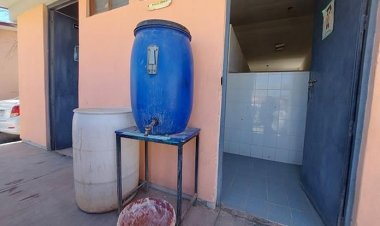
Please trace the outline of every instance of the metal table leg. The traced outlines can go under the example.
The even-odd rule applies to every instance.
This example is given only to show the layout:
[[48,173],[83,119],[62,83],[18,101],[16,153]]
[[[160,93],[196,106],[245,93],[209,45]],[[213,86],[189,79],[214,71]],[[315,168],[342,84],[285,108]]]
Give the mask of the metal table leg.
[[176,218],[176,225],[181,225],[182,215],[182,169],[183,151],[183,146],[181,145],[179,146],[178,147],[178,151],[177,176],[177,199]]
[[[183,177],[182,173],[183,163],[183,146],[188,140],[185,142],[181,142],[177,143],[178,151],[177,155],[178,159],[177,168],[177,192],[176,219],[176,225],[181,225],[182,221],[182,217],[186,216],[186,210],[182,216],[182,194],[183,196],[182,187],[182,181]],[[122,211],[123,206],[122,187],[122,171],[121,166],[122,162],[121,157],[121,138],[125,138],[138,139],[133,136],[128,135],[121,135],[116,132],[116,150],[117,172],[117,184],[118,206],[118,214]],[[192,135],[191,140],[196,136],[195,159],[195,176],[194,189],[195,193],[190,204],[187,209],[188,211],[192,204],[194,204],[197,198],[198,188],[198,184],[199,168],[198,170],[199,162],[199,132],[198,135]],[[141,188],[144,187],[148,188],[149,174],[149,156],[148,141],[144,139],[145,151],[145,173],[144,177],[145,181],[129,193],[127,196],[128,197]]]
[[[144,178],[145,182],[148,182],[148,178],[149,174],[148,175],[149,171],[148,173],[149,169],[148,160],[148,141],[143,142],[145,143],[145,176]],[[146,183],[145,189],[149,188],[148,187],[148,183]]]
[[122,188],[121,177],[122,179],[121,172],[121,137],[117,135],[116,136],[116,152],[117,170],[117,186],[118,204],[118,211],[119,215],[122,209]]
[[198,170],[199,152],[199,135],[197,135],[196,138],[195,160],[195,182],[194,193],[197,194],[198,192],[198,172],[199,168]]

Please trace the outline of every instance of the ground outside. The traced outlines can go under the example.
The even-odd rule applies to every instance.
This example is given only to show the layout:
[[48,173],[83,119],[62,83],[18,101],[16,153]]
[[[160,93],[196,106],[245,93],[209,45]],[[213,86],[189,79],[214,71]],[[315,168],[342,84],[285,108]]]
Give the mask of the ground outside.
[[[74,193],[73,178],[73,162],[71,157],[53,152],[48,152],[22,142],[15,142],[17,143],[0,144],[0,225],[5,226],[33,225],[44,226],[64,226],[71,225],[112,226],[116,225],[117,219],[116,211],[104,214],[88,214],[83,212],[76,206]],[[191,208],[184,219],[183,225],[206,225],[228,225],[232,226],[247,225],[275,225],[255,222],[252,217],[239,215],[228,210],[214,209],[210,209],[200,204]],[[140,192],[135,198],[151,197],[162,198],[170,202],[175,208],[175,197],[169,194],[151,188],[148,192]],[[185,206],[189,202],[184,202]]]

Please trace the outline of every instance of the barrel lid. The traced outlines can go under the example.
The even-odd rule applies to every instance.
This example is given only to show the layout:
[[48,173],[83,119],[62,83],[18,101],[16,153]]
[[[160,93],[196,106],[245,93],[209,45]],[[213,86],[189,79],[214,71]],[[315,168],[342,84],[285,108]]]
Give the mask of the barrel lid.
[[186,35],[187,35],[190,41],[191,41],[192,38],[189,30],[184,26],[178,23],[172,21],[157,19],[152,19],[148,20],[145,20],[137,24],[137,25],[134,31],[134,36],[140,30],[144,28],[157,27],[161,27],[168,28],[182,32]]
[[73,110],[74,113],[85,114],[91,114],[95,115],[102,114],[100,115],[109,114],[121,114],[128,113],[132,112],[131,108],[126,107],[122,107],[120,108],[78,108]]

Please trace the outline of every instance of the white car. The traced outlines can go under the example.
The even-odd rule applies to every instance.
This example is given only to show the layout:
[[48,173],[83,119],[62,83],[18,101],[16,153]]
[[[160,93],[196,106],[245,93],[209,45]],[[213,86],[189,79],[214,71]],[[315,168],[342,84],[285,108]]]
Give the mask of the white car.
[[0,132],[6,133],[9,134],[19,135],[20,131],[19,129],[20,113],[20,106],[18,97],[13,99],[0,101]]

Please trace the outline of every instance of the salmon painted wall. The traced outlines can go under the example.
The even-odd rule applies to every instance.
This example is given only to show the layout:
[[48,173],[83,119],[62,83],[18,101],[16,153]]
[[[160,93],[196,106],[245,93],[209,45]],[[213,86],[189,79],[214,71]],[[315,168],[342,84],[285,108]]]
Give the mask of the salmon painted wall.
[[0,86],[0,100],[14,98],[18,96],[18,76],[17,59],[18,61],[17,54],[17,31],[14,29],[8,29],[0,27]]
[[356,199],[356,212],[353,225],[358,226],[374,226],[380,225],[380,163],[380,141],[379,137],[380,131],[380,53],[379,49],[380,37],[380,16],[378,16],[378,22],[376,30],[376,42],[374,51],[377,55],[376,59],[373,60],[375,69],[374,70],[374,77],[370,84],[369,95],[368,100],[366,126],[363,139],[361,163],[358,173],[358,189]]
[[46,115],[45,111],[46,107],[45,96],[45,79],[46,69],[47,47],[46,42],[47,40],[46,33],[47,8],[43,5],[39,5],[18,16],[17,20],[18,26],[18,48],[19,62],[18,66],[19,74],[19,92],[21,112],[21,132],[21,138],[26,141],[30,141],[41,146],[46,147]]
[[[193,38],[191,43],[194,56],[194,83],[194,104],[189,126],[201,128],[200,145],[199,193],[201,199],[214,203],[216,199],[219,130],[221,102],[221,90],[220,77],[222,77],[226,4],[225,1],[215,0],[204,1],[200,0],[187,1],[179,0],[174,0],[170,7],[155,11],[147,11],[147,5],[153,1],[145,1],[131,0],[129,5],[92,16],[87,16],[87,0],[80,0],[80,23],[79,103],[81,107],[105,107],[130,106],[130,60],[131,50],[134,38],[133,31],[137,23],[143,20],[154,18],[172,20],[185,25],[190,31]],[[150,179],[153,183],[170,188],[176,188],[176,166],[177,161],[175,148],[163,145],[150,145]],[[193,192],[194,169],[193,163],[194,159],[194,143],[190,143],[184,149],[184,192],[189,193]]]

